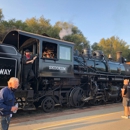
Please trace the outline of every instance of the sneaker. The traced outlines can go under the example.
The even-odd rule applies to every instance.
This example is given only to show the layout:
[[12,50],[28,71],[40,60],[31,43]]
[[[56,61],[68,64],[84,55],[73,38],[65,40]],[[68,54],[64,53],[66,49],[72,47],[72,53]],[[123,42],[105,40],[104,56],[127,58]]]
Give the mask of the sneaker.
[[120,116],[125,119],[129,119],[129,116]]

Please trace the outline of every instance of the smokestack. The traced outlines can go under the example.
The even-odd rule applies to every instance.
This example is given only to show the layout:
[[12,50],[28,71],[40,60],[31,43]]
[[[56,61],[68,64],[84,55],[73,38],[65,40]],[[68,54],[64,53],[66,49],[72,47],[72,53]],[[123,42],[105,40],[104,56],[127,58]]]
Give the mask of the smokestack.
[[124,63],[124,58],[122,57],[122,53],[123,52],[119,51],[117,53],[117,62]]
[[117,54],[117,61],[119,61],[119,60],[122,56],[122,52],[120,51],[116,52]]

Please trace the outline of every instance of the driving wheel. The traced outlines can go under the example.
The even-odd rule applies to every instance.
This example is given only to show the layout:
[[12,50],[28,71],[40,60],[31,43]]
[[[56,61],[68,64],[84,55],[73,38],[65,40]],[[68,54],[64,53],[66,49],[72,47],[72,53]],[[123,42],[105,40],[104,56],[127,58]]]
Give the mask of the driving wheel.
[[50,112],[54,110],[55,103],[53,99],[51,98],[53,97],[45,97],[47,98],[43,99],[42,104],[43,105],[41,105],[43,110],[46,112]]
[[82,101],[82,98],[84,94],[84,90],[82,88],[78,87],[74,88],[70,93],[69,98],[69,102],[71,106],[76,107],[83,107],[85,103],[85,102]]

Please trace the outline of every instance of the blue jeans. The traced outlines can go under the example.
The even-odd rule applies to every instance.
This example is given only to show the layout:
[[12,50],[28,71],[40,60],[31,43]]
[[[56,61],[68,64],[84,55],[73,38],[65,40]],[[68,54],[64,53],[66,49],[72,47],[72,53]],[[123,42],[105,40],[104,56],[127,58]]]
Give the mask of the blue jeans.
[[8,130],[9,125],[10,121],[10,115],[6,116],[0,116],[0,130]]

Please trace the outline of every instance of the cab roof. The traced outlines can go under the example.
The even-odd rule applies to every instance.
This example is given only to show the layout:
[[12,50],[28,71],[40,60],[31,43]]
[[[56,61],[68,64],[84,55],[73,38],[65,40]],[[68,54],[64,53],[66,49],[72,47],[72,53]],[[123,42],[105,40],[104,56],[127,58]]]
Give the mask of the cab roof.
[[52,38],[47,35],[43,34],[44,35],[36,34],[20,30],[13,30],[9,32],[8,32],[4,38],[2,42],[3,43],[15,46],[19,51],[20,47],[24,44],[23,43],[31,38],[36,39],[40,41],[41,40],[46,40],[52,42],[50,41],[61,42],[64,44],[70,44],[70,46],[74,46],[74,43],[66,41],[53,38]]

